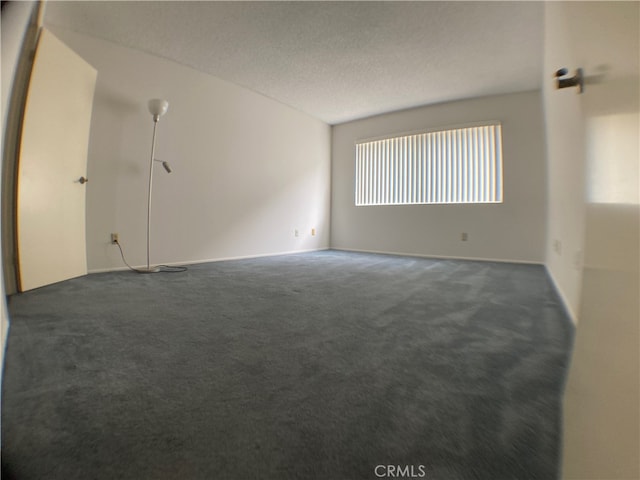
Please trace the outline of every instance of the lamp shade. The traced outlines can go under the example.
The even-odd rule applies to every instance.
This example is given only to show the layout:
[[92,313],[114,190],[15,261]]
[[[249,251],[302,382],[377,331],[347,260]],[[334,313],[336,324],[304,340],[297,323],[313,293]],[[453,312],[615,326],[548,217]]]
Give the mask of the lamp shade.
[[151,99],[148,103],[149,112],[155,117],[158,117],[163,115],[167,112],[169,104],[168,101],[161,99]]

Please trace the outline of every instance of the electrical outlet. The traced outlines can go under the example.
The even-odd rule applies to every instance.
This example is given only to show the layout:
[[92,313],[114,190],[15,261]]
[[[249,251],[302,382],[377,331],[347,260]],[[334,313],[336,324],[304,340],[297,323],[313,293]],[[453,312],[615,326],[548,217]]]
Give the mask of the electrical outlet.
[[316,230],[317,229],[313,228],[311,230],[311,235],[314,236],[316,235]]
[[119,243],[119,234],[117,233],[111,233],[111,243],[114,244]]
[[464,233],[461,233],[461,241],[468,241],[468,234],[466,232],[462,232]]
[[294,235],[295,237],[299,237],[299,230],[297,229],[294,230]]

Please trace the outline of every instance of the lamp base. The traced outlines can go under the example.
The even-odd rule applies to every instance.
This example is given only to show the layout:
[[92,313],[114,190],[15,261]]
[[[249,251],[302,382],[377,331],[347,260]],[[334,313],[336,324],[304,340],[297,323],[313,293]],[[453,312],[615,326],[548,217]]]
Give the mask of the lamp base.
[[145,267],[136,269],[137,272],[146,274],[147,273],[157,273],[161,271],[160,267],[158,266],[151,266],[147,268]]

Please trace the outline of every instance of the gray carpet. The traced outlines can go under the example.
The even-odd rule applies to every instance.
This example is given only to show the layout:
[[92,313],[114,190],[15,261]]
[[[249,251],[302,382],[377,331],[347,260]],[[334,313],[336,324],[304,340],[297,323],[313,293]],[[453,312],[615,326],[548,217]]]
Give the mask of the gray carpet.
[[186,273],[146,275],[122,272],[89,275],[10,298],[11,323],[2,390],[2,478],[33,479],[374,479],[409,474],[430,480],[489,479],[553,479],[558,477],[560,434],[560,402],[573,331],[542,266],[442,260],[329,251],[194,265]]

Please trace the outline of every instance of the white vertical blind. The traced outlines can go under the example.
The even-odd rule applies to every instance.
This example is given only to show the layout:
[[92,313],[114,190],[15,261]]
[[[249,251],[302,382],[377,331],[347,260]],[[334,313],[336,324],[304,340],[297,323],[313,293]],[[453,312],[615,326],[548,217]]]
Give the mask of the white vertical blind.
[[493,124],[397,137],[360,143],[356,144],[355,179],[355,204],[359,206],[373,205],[472,203],[502,203],[502,138],[501,125]]

